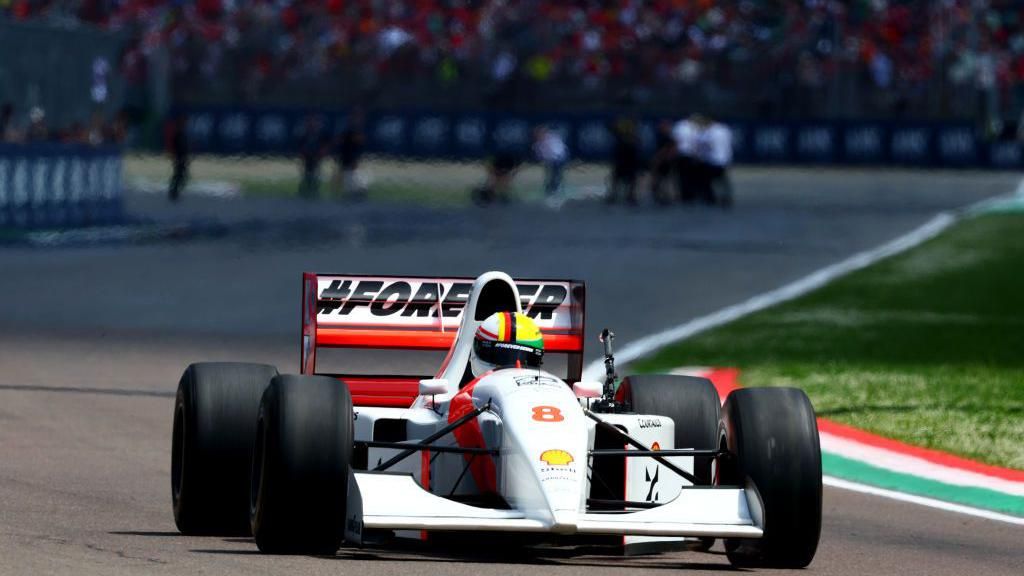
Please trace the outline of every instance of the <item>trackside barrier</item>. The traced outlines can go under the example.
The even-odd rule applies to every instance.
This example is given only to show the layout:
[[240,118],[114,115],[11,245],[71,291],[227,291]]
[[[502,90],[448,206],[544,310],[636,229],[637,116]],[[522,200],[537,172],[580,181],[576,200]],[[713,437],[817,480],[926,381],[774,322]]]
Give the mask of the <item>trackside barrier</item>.
[[[736,160],[741,163],[807,165],[880,165],[967,168],[1018,169],[1024,167],[1024,151],[1017,141],[989,141],[980,137],[969,122],[822,121],[787,122],[775,121],[728,121],[733,131]],[[607,161],[613,142],[609,128],[616,117],[611,114],[583,114],[564,116],[477,112],[454,113],[413,110],[376,112],[366,117],[367,152],[388,156],[426,159],[477,160],[499,151],[529,159],[533,127],[541,123],[562,134],[575,160]],[[289,109],[240,109],[188,108],[190,147],[200,153],[296,155],[309,111]],[[325,142],[341,133],[349,121],[348,111],[317,112]],[[647,117],[639,119],[641,141],[646,154],[653,151],[656,127],[661,118]]]
[[0,228],[62,228],[117,223],[122,217],[122,151],[120,147],[67,144],[0,144]]

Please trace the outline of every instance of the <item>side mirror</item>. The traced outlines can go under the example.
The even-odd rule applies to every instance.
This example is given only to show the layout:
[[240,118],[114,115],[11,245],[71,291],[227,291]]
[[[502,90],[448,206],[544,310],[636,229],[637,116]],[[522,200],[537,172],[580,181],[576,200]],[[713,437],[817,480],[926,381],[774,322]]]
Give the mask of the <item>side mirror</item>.
[[578,398],[597,398],[601,397],[603,390],[603,386],[600,382],[592,381],[580,381],[573,384],[573,391]]
[[449,389],[449,381],[446,379],[422,379],[419,383],[419,395],[424,396],[431,396],[448,393]]

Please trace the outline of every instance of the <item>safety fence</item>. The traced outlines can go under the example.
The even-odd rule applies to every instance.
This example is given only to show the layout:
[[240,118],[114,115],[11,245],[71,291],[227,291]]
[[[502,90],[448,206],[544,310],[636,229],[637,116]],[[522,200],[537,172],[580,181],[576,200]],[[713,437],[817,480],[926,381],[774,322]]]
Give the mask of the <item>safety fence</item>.
[[[728,121],[733,133],[735,159],[739,163],[869,165],[1011,169],[1024,167],[1024,153],[1020,141],[990,141],[980,137],[971,123],[914,123],[851,121],[794,122]],[[475,160],[498,152],[529,158],[533,127],[542,124],[563,134],[575,160],[604,161],[610,157],[613,140],[610,127],[616,115],[524,116],[496,113],[472,113],[450,114],[415,111],[370,113],[365,119],[366,151],[387,156],[428,159]],[[296,155],[311,113],[299,110],[192,109],[187,112],[190,147],[194,152],[230,155]],[[348,112],[314,112],[325,145],[342,132],[349,121]],[[638,123],[644,154],[653,152],[656,126],[663,118],[640,118]]]
[[117,223],[122,216],[122,152],[119,147],[70,144],[0,144],[0,228],[58,228]]

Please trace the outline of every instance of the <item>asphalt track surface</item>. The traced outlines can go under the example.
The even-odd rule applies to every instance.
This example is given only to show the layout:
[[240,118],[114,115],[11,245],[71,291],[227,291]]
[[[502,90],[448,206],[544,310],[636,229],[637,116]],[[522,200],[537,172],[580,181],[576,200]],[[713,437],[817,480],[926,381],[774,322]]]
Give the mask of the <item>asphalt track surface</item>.
[[[210,573],[215,574],[589,574],[669,570],[708,573],[731,570],[722,554],[686,552],[623,559],[602,548],[507,551],[499,534],[486,550],[346,549],[331,558],[262,556],[248,538],[188,538],[176,533],[170,508],[169,481],[171,412],[177,379],[188,362],[223,359],[271,362],[284,371],[296,371],[300,271],[471,275],[498,268],[519,276],[574,277],[588,282],[588,338],[607,325],[617,331],[621,342],[668,327],[773,288],[858,251],[876,246],[928,220],[934,213],[1015,189],[1018,178],[1010,174],[752,170],[736,174],[738,206],[730,213],[705,208],[635,209],[578,203],[556,212],[519,205],[490,210],[468,209],[442,213],[425,208],[268,201],[189,200],[170,208],[157,198],[131,198],[132,211],[162,223],[217,222],[220,234],[140,244],[53,248],[0,247],[0,574]],[[1024,574],[1024,528],[834,489],[826,489],[822,539],[811,572],[825,574]],[[430,372],[429,367],[388,358],[393,370]],[[344,357],[351,370],[380,359]]]

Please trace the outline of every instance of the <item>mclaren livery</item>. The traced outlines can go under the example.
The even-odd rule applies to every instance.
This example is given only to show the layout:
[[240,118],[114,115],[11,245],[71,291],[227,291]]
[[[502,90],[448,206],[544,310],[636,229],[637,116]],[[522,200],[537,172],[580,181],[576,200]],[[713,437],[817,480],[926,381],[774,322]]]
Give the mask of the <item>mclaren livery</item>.
[[[810,564],[817,548],[821,519],[821,462],[814,411],[803,392],[790,388],[746,388],[732,392],[723,404],[712,384],[703,378],[669,375],[638,375],[617,379],[609,331],[602,332],[607,377],[599,382],[582,381],[585,287],[578,281],[514,280],[502,272],[487,272],[476,279],[303,275],[300,374],[280,374],[272,365],[198,362],[185,369],[175,403],[172,449],[172,498],[176,525],[185,534],[253,534],[260,551],[275,553],[333,553],[341,546],[386,545],[399,537],[442,541],[446,533],[520,532],[516,542],[606,542],[636,553],[671,548],[705,549],[721,538],[734,565],[800,567]],[[318,372],[317,352],[329,348],[446,351],[446,357],[433,375],[395,376],[385,363],[376,375]],[[529,354],[513,360],[509,350]]]

